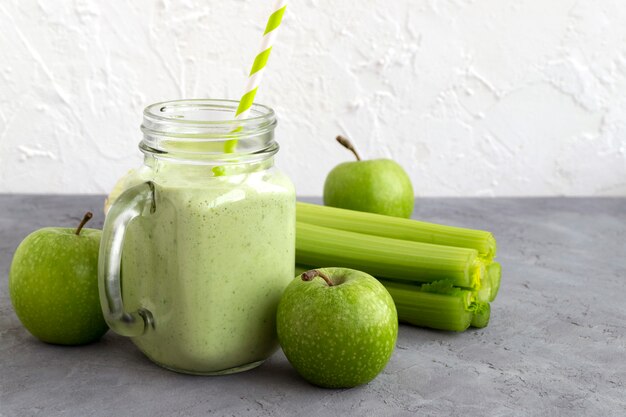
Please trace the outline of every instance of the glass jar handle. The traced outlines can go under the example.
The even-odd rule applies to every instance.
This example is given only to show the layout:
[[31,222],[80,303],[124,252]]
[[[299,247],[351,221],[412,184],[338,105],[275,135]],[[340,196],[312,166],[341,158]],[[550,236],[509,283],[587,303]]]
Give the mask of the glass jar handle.
[[108,213],[104,224],[102,238],[100,245],[98,275],[100,300],[105,320],[111,329],[122,336],[134,337],[142,335],[149,327],[153,327],[153,317],[149,310],[142,308],[136,311],[128,312],[124,309],[120,279],[122,252],[125,234],[129,223],[137,217],[151,213],[155,210],[154,187],[153,182],[147,182],[126,190],[115,200]]

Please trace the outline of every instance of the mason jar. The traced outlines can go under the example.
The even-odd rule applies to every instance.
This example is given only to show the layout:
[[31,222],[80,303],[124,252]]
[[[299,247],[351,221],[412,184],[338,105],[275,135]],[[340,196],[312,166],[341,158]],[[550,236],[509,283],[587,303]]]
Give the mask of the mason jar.
[[274,158],[279,148],[274,138],[276,119],[274,111],[262,105],[253,105],[248,119],[234,120],[238,102],[223,100],[182,100],[154,104],[145,109],[142,126],[143,138],[139,146],[145,162],[125,183],[132,184],[115,199],[106,217],[99,256],[99,277],[101,304],[107,322],[115,333],[131,337],[135,345],[151,360],[168,369],[191,374],[225,374],[251,369],[266,360],[278,347],[275,326],[276,308],[283,290],[294,277],[295,245],[295,193],[291,180],[274,167]]

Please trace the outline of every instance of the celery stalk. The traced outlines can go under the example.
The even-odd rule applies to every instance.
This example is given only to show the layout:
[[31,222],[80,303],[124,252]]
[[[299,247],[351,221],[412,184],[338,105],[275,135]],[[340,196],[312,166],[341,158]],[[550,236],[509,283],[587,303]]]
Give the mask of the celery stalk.
[[483,273],[482,278],[481,284],[478,290],[476,290],[476,296],[478,301],[483,302],[487,302],[492,301],[493,283],[494,285],[492,278],[494,277],[488,273],[488,266],[483,263],[484,271],[484,275]]
[[296,217],[298,222],[314,224],[335,229],[367,234],[390,238],[442,245],[475,249],[481,258],[491,261],[496,253],[496,241],[491,233],[484,231],[442,225],[395,217],[298,202],[297,204]]
[[485,264],[485,273],[479,289],[477,292],[477,299],[482,302],[491,302],[495,300],[499,289],[501,276],[501,265],[497,262]]
[[473,306],[474,314],[471,323],[471,327],[482,328],[487,326],[489,322],[491,309],[490,308],[490,304],[486,302],[478,302]]
[[360,270],[377,277],[413,282],[430,282],[443,279],[450,280],[454,286],[472,289],[479,289],[485,274],[485,268],[474,249],[437,245],[389,238],[334,229],[296,221],[296,263],[323,267],[338,266]]
[[418,326],[444,330],[459,331],[464,331],[470,326],[474,317],[473,308],[473,297],[470,291],[458,289],[447,294],[423,291],[418,287],[385,280],[380,280],[393,298],[398,314],[399,321]]
[[487,273],[491,284],[491,289],[490,293],[489,302],[494,301],[498,293],[500,287],[501,277],[501,266],[499,262],[494,262],[486,266]]

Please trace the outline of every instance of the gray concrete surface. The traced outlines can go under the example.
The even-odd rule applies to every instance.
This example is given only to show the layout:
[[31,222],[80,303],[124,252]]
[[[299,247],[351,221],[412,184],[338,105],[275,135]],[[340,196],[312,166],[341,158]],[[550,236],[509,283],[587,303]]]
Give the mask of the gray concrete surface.
[[345,390],[327,390],[314,387],[301,380],[280,352],[259,368],[246,373],[222,377],[193,377],[165,371],[145,359],[127,339],[108,333],[99,343],[73,348],[48,345],[35,340],[21,326],[12,309],[7,292],[7,277],[14,248],[29,232],[43,226],[57,225],[74,226],[87,208],[96,212],[95,224],[102,224],[101,197],[0,196],[0,416],[248,416],[334,416],[338,415],[407,416],[626,416],[626,199],[418,199],[415,218],[492,230],[497,237],[504,274],[501,292],[493,305],[490,327],[458,334],[401,326],[396,350],[384,372],[366,386]]

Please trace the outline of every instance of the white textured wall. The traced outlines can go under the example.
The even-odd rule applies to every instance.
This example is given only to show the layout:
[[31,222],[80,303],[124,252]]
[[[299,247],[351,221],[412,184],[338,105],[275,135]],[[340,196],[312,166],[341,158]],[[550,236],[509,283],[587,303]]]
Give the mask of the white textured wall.
[[[352,137],[366,157],[393,157],[409,171],[418,195],[626,195],[626,8],[623,0],[292,0],[257,101],[273,106],[279,114],[280,166],[292,176],[301,195],[320,195],[325,174],[336,164],[351,157],[332,141],[337,132]],[[0,192],[102,193],[108,191],[119,175],[140,163],[137,145],[142,107],[152,102],[187,97],[239,97],[272,0],[73,0],[1,0],[0,9]]]

